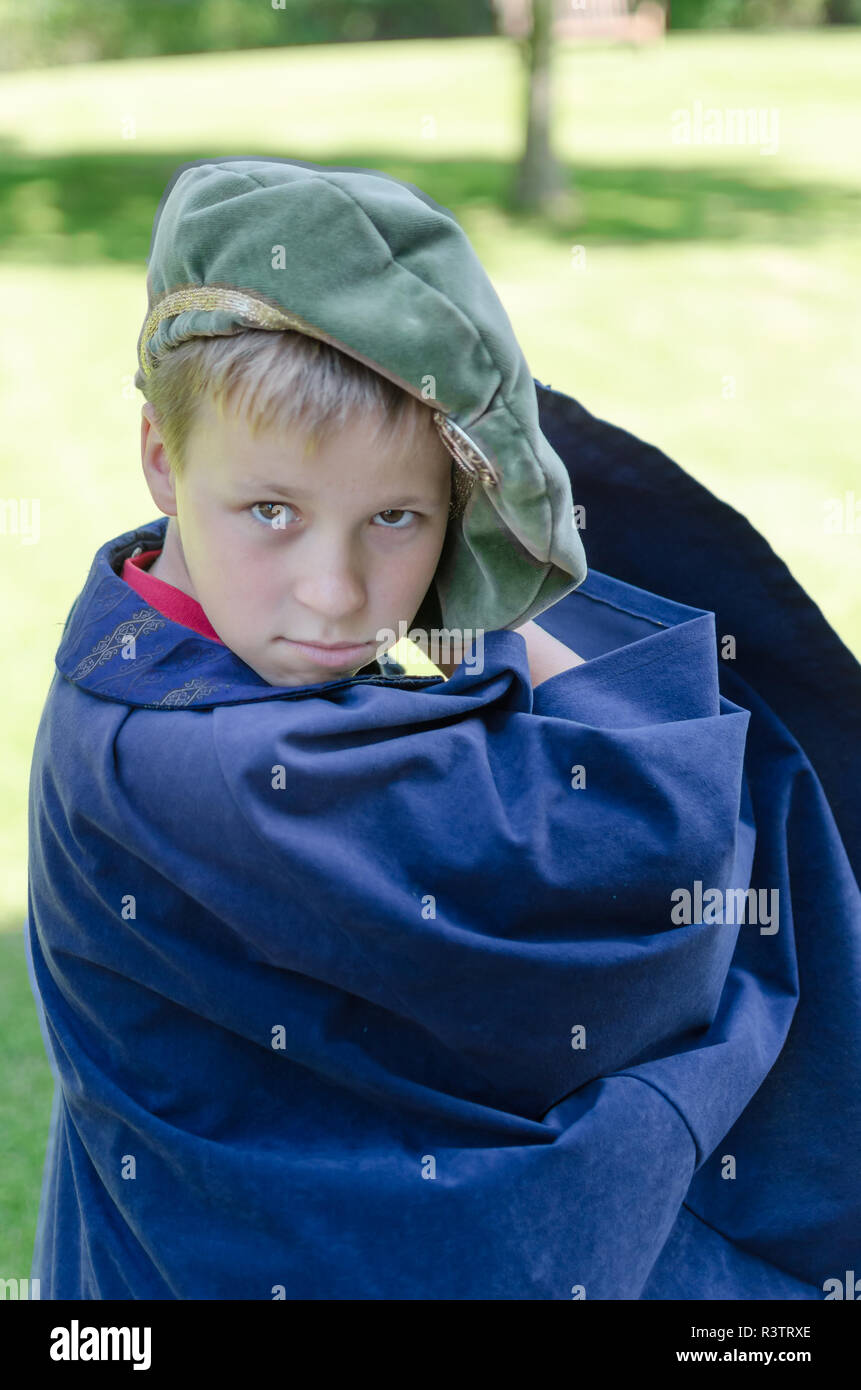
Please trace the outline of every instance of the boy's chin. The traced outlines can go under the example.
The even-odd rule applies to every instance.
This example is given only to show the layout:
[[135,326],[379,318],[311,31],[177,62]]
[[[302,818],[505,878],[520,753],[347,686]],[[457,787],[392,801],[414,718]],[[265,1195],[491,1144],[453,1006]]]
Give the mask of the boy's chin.
[[256,674],[269,685],[287,688],[300,687],[323,684],[357,675],[376,675],[380,673],[374,659],[359,669],[348,667],[343,669],[319,667],[309,665],[303,668],[283,666],[273,663],[257,664],[238,654]]

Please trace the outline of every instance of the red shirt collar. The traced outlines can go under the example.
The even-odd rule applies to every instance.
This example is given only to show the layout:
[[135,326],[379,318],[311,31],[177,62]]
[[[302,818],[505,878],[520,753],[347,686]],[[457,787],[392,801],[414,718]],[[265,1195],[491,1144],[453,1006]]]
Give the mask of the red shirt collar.
[[124,561],[122,577],[147,603],[172,621],[189,628],[203,636],[224,645],[209,622],[200,603],[178,588],[146,572],[161,552],[158,548],[132,556]]

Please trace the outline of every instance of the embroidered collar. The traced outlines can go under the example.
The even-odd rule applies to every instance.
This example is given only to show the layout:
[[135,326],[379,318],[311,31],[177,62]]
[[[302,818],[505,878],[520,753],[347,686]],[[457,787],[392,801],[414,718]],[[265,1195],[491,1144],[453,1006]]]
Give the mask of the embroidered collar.
[[408,676],[397,663],[374,661],[357,674],[307,686],[279,687],[268,683],[229,648],[171,620],[147,603],[121,576],[125,560],[140,550],[162,548],[169,519],[164,515],[151,524],[125,533],[103,545],[96,553],[84,587],[70,610],[55,660],[59,673],[88,692],[107,699],[144,708],[207,707],[268,699],[299,699],[335,687],[359,683],[398,685],[418,688],[440,681],[440,676]]

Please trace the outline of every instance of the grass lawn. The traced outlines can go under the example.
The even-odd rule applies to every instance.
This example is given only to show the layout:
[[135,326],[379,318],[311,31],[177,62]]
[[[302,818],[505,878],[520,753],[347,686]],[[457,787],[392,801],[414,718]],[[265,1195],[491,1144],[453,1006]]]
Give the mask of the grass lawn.
[[[28,1275],[52,1082],[27,984],[21,929],[26,910],[26,792],[31,749],[63,622],[100,543],[157,515],[139,467],[140,394],[132,387],[136,345],[146,305],[145,272],[153,216],[168,176],[186,160],[259,154],[378,168],[417,184],[455,213],[471,237],[510,315],[535,376],[658,446],[752,521],[789,565],[849,647],[861,654],[860,529],[825,533],[827,499],[858,494],[861,170],[861,112],[857,100],[861,31],[835,30],[779,34],[678,34],[652,52],[566,45],[557,52],[556,144],[581,197],[582,217],[562,227],[512,213],[506,191],[521,141],[521,76],[516,52],[504,39],[347,45],[172,58],[3,75],[0,87],[0,287],[7,329],[0,339],[0,490],[9,518],[17,498],[39,505],[38,542],[29,545],[7,518],[0,547],[0,584],[5,614],[5,750],[0,766],[0,1026],[5,1047],[0,1106],[7,1149],[0,1179],[0,1276]],[[760,110],[768,137],[744,143],[673,143],[678,111]]]

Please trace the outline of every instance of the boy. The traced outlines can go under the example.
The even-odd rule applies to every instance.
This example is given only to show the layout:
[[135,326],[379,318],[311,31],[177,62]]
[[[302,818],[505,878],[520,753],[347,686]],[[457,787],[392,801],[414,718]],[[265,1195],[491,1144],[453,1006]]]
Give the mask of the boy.
[[[586,569],[566,467],[539,427],[535,388],[503,310],[455,219],[420,191],[376,173],[279,161],[224,160],[183,167],[158,212],[149,268],[149,310],[139,341],[143,468],[161,519],[103,545],[67,621],[32,760],[28,939],[34,988],[57,1081],[32,1273],[46,1298],[291,1299],[815,1297],[852,1242],[851,1192],[834,1179],[835,1138],[821,1200],[800,1241],[791,1202],[764,1192],[758,1176],[773,1162],[774,1111],[750,1103],[774,1076],[790,1107],[810,1100],[783,1054],[798,1005],[798,960],[787,915],[750,924],[697,909],[678,931],[678,894],[698,883],[723,900],[767,887],[804,918],[809,887],[768,817],[774,794],[767,740],[785,737],[781,777],[797,754],[780,721],[719,694],[714,614]],[[447,680],[378,664],[402,621],[424,632]],[[835,884],[844,851],[837,838],[820,845],[816,872]],[[715,1181],[732,1126],[738,1191]],[[832,931],[855,906],[845,875],[831,901]],[[442,632],[467,637],[454,660],[433,644]],[[816,801],[813,785],[793,791],[800,809]],[[552,606],[553,636],[532,621]]]

